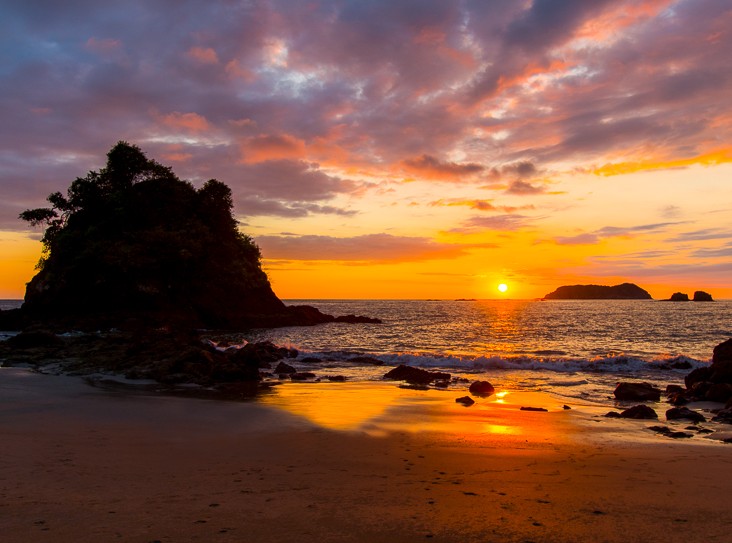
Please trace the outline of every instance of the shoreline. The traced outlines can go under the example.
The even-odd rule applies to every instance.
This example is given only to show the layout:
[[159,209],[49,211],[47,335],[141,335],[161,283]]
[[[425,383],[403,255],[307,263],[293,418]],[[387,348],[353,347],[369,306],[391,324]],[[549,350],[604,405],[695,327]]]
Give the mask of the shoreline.
[[[614,426],[585,421],[580,411],[523,412],[513,408],[523,403],[557,402],[546,393],[517,393],[469,408],[431,399],[434,394],[398,388],[394,383],[358,383],[336,384],[288,384],[256,401],[230,402],[113,391],[87,386],[80,378],[45,376],[14,368],[2,368],[0,425],[5,449],[0,461],[0,488],[5,541],[263,541],[517,541],[721,541],[732,527],[732,515],[724,503],[732,459],[726,444],[655,439],[656,443],[611,438]],[[648,425],[651,421],[623,421],[622,426]],[[342,417],[327,426],[325,415]]]

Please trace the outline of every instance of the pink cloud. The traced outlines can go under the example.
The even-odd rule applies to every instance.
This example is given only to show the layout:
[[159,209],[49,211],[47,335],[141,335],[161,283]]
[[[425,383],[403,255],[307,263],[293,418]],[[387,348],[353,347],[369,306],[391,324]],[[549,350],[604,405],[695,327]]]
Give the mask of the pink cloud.
[[193,46],[186,53],[187,57],[203,64],[219,64],[219,59],[216,50],[210,47],[203,47]]

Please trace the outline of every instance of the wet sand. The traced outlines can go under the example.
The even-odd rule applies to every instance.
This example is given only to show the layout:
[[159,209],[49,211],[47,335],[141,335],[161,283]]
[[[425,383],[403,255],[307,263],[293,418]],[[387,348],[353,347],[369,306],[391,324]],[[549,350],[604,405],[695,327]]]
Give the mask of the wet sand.
[[[392,384],[288,385],[257,402],[241,403],[156,396],[92,388],[76,378],[43,376],[4,368],[0,372],[0,530],[3,542],[131,541],[316,542],[470,542],[581,542],[725,541],[732,529],[732,514],[727,503],[732,477],[732,446],[695,440],[680,442],[650,436],[640,440],[620,438],[617,429],[592,420],[579,409],[566,411],[543,395],[510,395],[464,408],[454,403],[454,392],[440,394],[401,390]],[[518,411],[525,402],[548,407],[547,413]],[[622,421],[638,436],[649,421]]]

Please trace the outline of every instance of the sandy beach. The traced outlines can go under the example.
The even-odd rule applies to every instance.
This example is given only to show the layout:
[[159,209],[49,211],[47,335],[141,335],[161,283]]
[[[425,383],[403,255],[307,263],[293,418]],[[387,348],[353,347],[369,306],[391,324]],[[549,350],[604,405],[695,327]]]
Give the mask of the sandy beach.
[[[732,516],[726,500],[732,479],[731,446],[697,439],[682,442],[658,437],[647,431],[648,421],[600,422],[579,405],[568,411],[542,394],[509,394],[465,408],[454,403],[454,394],[405,390],[393,383],[287,384],[254,402],[229,402],[155,395],[89,386],[79,378],[38,375],[21,369],[1,368],[0,437],[0,530],[4,542],[128,541],[141,543],[191,541],[254,542],[397,542],[428,541],[573,542],[726,541],[732,528]],[[519,411],[528,404],[548,407],[548,412]]]

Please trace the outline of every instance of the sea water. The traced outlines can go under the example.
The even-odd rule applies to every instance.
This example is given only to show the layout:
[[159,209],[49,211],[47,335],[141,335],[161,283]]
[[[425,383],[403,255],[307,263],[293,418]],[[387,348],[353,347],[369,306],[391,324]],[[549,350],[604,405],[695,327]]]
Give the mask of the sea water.
[[683,384],[683,378],[691,369],[709,364],[714,346],[732,336],[732,301],[698,302],[667,302],[652,300],[584,300],[580,301],[496,300],[457,301],[393,300],[286,300],[287,305],[313,305],[325,313],[336,315],[354,314],[381,318],[383,324],[355,324],[333,323],[311,327],[293,327],[253,331],[243,336],[248,341],[270,340],[276,344],[296,348],[300,354],[292,362],[298,369],[345,376],[349,379],[380,379],[386,371],[385,367],[350,360],[360,356],[372,357],[387,366],[403,364],[447,372],[472,379],[485,378],[495,383],[516,389],[548,391],[566,398],[606,401],[618,380],[647,380],[662,387],[668,384]]

